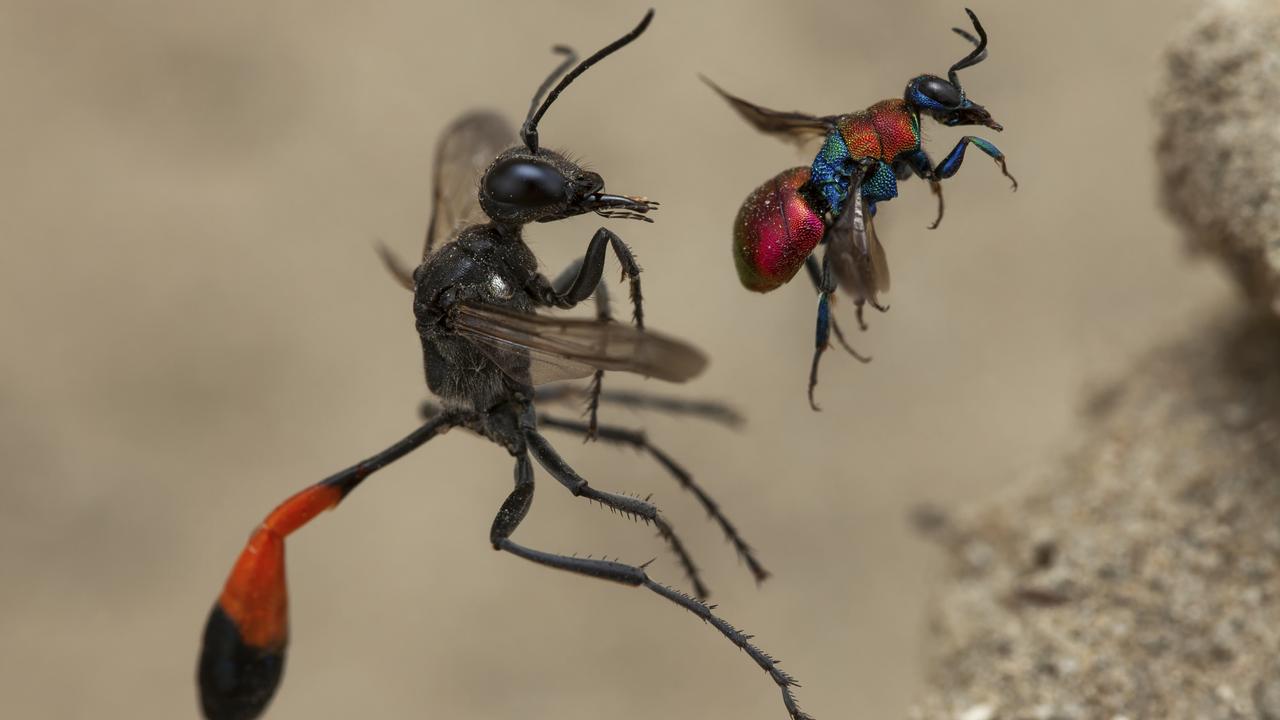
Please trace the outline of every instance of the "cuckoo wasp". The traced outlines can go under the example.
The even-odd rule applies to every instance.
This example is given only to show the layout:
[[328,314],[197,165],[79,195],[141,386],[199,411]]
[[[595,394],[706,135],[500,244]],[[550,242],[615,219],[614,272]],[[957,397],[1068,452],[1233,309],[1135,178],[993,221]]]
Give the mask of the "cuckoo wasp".
[[[863,307],[866,303],[883,312],[888,309],[878,297],[889,289],[889,272],[885,253],[872,223],[877,203],[897,197],[897,182],[916,175],[927,181],[938,201],[938,214],[930,229],[938,227],[943,213],[941,181],[957,173],[971,144],[992,158],[1016,190],[1018,184],[1008,171],[1004,154],[986,139],[966,134],[943,160],[935,164],[922,146],[920,118],[924,114],[947,126],[981,125],[1000,132],[1002,128],[985,108],[968,99],[956,73],[987,58],[987,35],[974,12],[966,9],[977,36],[957,27],[952,30],[976,47],[949,68],[947,79],[925,73],[909,81],[902,99],[887,99],[854,113],[822,116],[772,110],[731,95],[704,76],[703,80],[755,129],[800,144],[821,139],[823,144],[809,167],[788,168],[753,191],[742,204],[733,227],[733,255],[740,280],[747,289],[764,293],[788,283],[803,264],[819,295],[815,347],[809,375],[808,396],[812,409],[819,410],[814,398],[820,358],[828,346],[831,332],[848,352],[863,363],[870,360],[850,347],[830,312],[831,298],[838,286],[853,298],[860,327],[864,330]],[[811,254],[820,243],[826,247],[821,264]]]

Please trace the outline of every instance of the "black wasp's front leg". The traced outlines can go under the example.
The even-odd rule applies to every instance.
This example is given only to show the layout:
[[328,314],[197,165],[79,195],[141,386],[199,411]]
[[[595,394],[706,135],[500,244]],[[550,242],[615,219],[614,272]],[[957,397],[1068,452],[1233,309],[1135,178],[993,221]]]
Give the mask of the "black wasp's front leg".
[[579,262],[580,266],[571,283],[563,289],[556,287],[539,274],[536,296],[546,305],[562,308],[571,308],[590,297],[600,283],[603,273],[604,262],[607,249],[612,248],[622,267],[622,274],[630,282],[630,294],[633,306],[633,323],[640,329],[644,329],[644,321],[640,280],[640,269],[629,247],[614,232],[602,227],[593,236],[583,257]]
[[[630,295],[633,306],[633,321],[638,328],[644,329],[640,270],[629,247],[614,233],[606,228],[600,228],[592,238],[583,257],[569,265],[554,283],[548,282],[544,276],[538,275],[535,296],[546,305],[563,308],[571,308],[595,294],[597,303],[597,318],[603,321],[612,321],[606,285],[601,282],[606,252],[611,246],[620,263],[623,275],[630,282]],[[598,421],[598,405],[602,389],[603,371],[597,370],[593,377],[588,402],[589,428],[588,439],[594,439]]]

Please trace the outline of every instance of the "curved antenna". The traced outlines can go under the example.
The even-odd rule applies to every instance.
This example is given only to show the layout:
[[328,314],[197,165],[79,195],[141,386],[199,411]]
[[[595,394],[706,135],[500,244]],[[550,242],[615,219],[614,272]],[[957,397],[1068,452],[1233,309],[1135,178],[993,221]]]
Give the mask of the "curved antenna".
[[962,89],[958,78],[957,71],[980,63],[987,57],[987,34],[973,11],[967,8],[965,10],[978,34],[977,38],[961,28],[952,28],[953,31],[976,46],[972,52],[951,66],[948,72],[949,81],[958,89]]
[[532,118],[552,84],[566,72],[578,59],[572,48],[564,45],[557,45],[552,48],[553,53],[564,55],[565,58],[540,85],[531,102],[525,121],[524,126],[528,126]]
[[[646,30],[654,15],[654,11],[650,9],[634,29],[590,56],[562,78],[553,90],[552,89],[535,113],[532,109],[520,131],[521,138],[531,152],[536,153],[538,149],[538,134],[537,125],[549,107],[569,84],[594,64],[633,41]],[[552,78],[548,78],[535,98],[534,105]],[[559,67],[552,77],[560,73]]]

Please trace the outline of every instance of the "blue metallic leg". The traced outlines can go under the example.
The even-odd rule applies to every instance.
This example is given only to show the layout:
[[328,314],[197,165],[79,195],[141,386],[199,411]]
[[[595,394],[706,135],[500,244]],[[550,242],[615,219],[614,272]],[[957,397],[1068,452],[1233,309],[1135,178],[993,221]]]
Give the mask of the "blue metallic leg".
[[807,390],[809,403],[813,411],[820,411],[820,407],[815,403],[814,392],[817,382],[817,376],[820,359],[828,346],[830,329],[829,298],[830,292],[824,288],[819,294],[818,310],[816,324],[815,347],[812,361]]
[[932,194],[937,198],[938,206],[938,213],[934,222],[927,227],[934,230],[939,226],[943,216],[945,208],[941,184],[933,166],[933,161],[923,149],[919,149],[904,156],[903,162],[905,162],[908,168],[918,176],[929,182]]
[[947,156],[934,168],[934,172],[938,179],[950,178],[957,172],[964,158],[966,147],[971,143],[988,155],[1000,166],[1003,175],[1012,181],[1012,189],[1016,191],[1018,184],[1015,178],[1008,172],[1004,154],[989,141],[975,136],[964,136]]
[[[815,348],[812,361],[807,392],[811,410],[821,411],[814,398],[814,390],[817,384],[817,376],[820,358],[829,345],[830,334],[833,326],[840,343],[850,354],[863,363],[870,362],[871,358],[859,354],[847,343],[830,313],[831,297],[835,290],[835,282],[825,257],[820,271],[816,262],[811,256],[806,262],[806,267],[819,292],[818,310],[815,331]],[[859,303],[859,322],[861,323],[861,303]]]
[[[871,362],[872,358],[861,354],[850,346],[834,316],[830,316],[830,322],[831,328],[841,346],[853,357],[864,364]],[[816,259],[811,254],[806,260],[805,268],[815,288],[821,296],[822,292],[822,272]],[[861,331],[865,331],[869,328],[862,320],[861,303],[858,303],[858,316]],[[828,304],[832,304],[835,300],[830,300]]]

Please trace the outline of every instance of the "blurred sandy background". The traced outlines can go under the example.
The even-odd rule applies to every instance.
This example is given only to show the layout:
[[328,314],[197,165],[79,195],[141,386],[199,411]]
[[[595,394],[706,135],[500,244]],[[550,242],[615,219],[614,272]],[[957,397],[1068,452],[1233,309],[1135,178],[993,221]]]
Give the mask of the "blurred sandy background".
[[[485,104],[521,116],[559,41],[589,52],[632,26],[645,6],[587,3],[58,2],[0,2],[0,243],[0,458],[0,709],[7,718],[172,718],[196,716],[193,671],[202,621],[248,531],[279,499],[407,433],[425,389],[407,294],[388,279],[371,249],[378,237],[412,257],[428,213],[430,149],[439,130],[462,109]],[[913,74],[941,71],[968,50],[947,29],[964,21],[960,3],[664,3],[648,35],[581,79],[543,121],[544,144],[572,149],[605,175],[610,189],[663,200],[657,225],[612,222],[642,260],[650,325],[699,341],[715,358],[711,372],[679,393],[733,399],[751,419],[744,432],[609,409],[606,419],[643,427],[712,489],[776,576],[758,590],[691,499],[644,457],[557,436],[562,452],[598,487],[653,494],[695,550],[725,616],[749,631],[803,681],[803,706],[820,717],[900,717],[918,686],[925,606],[940,560],[904,519],[916,502],[958,503],[993,490],[1064,445],[1085,385],[1112,372],[1156,339],[1181,333],[1226,286],[1211,268],[1187,264],[1154,202],[1149,97],[1160,71],[1160,47],[1192,3],[1032,3],[988,0],[974,6],[991,34],[991,60],[962,74],[968,92],[1009,129],[997,138],[1023,188],[1016,194],[977,151],[947,187],[948,216],[935,232],[928,188],[913,180],[879,217],[894,273],[893,309],[855,342],[877,360],[865,367],[834,351],[825,361],[817,416],[803,399],[815,300],[805,281],[761,297],[739,287],[728,253],[730,222],[743,196],[768,176],[805,160],[786,145],[755,135],[694,77],[699,70],[746,97],[779,108],[839,113],[899,94]],[[488,524],[511,483],[507,453],[456,431],[392,467],[290,542],[294,644],[273,718],[412,717],[536,718],[784,717],[773,683],[715,633],[651,594],[550,571],[488,549]],[[652,532],[577,501],[541,474],[539,499],[517,538],[540,549],[658,559],[653,576],[685,584]],[[590,216],[529,232],[550,273],[581,252],[599,220]],[[962,132],[928,124],[930,150],[941,158]]]

